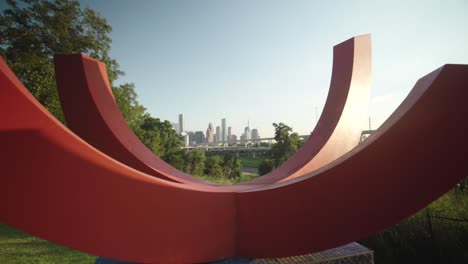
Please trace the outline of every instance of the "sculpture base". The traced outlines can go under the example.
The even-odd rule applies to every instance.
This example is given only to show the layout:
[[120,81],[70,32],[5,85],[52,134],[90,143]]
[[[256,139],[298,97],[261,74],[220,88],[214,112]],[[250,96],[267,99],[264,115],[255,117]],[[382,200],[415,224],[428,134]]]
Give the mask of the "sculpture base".
[[[359,264],[374,264],[373,255],[373,251],[355,242],[339,247],[315,253],[297,256],[280,258],[254,259],[234,258],[208,263],[206,264],[251,264],[255,263],[259,264],[282,263],[319,263],[336,264],[340,263]],[[130,264],[130,262],[123,262],[100,257],[96,260],[95,264]]]

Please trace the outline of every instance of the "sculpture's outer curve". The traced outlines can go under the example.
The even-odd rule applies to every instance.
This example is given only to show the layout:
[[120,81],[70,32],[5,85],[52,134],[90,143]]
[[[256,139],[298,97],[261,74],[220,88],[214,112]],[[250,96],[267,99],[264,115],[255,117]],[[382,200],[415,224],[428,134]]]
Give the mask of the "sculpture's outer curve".
[[3,149],[0,153],[0,220],[27,232],[60,244],[93,254],[129,261],[171,263],[203,262],[220,259],[234,255],[235,216],[234,211],[234,195],[230,193],[214,193],[185,189],[183,184],[178,184],[151,177],[116,161],[93,148],[66,128],[44,109],[24,87],[0,57],[0,145]]
[[[446,65],[420,79],[404,101],[374,135],[354,149],[330,164],[304,176],[257,190],[250,190],[237,196],[237,213],[238,221],[237,248],[240,255],[258,257],[269,256],[299,255],[312,250],[317,251],[338,246],[337,239],[343,244],[362,238],[391,225],[395,224],[414,213],[447,191],[468,175],[468,124],[466,120],[468,113],[466,102],[468,98],[468,65]],[[450,130],[450,137],[442,136]]]
[[140,171],[166,180],[184,183],[202,184],[202,181],[178,170],[166,163],[149,150],[136,136],[131,130],[123,117],[113,96],[107,75],[105,64],[81,54],[74,55],[56,55],[54,59],[57,85],[63,111],[69,128],[87,142],[117,160]]
[[[81,54],[74,55],[56,55],[55,62],[57,85],[63,109],[69,128],[89,143],[110,156],[126,164],[143,172],[165,179],[186,183],[191,183],[195,180],[190,176],[175,169],[157,157],[143,145],[128,127],[125,122],[112,95],[104,64],[98,61]],[[332,161],[345,153],[357,145],[362,128],[363,121],[367,113],[367,106],[370,92],[371,59],[370,34],[352,38],[334,47],[332,76],[329,92],[326,103],[318,124],[303,147],[298,150],[290,159],[277,169],[268,174],[242,185],[257,185],[270,184],[285,179],[293,178],[311,171]],[[240,186],[235,189],[244,189],[249,188]]]
[[[399,108],[370,139],[335,161],[313,172],[292,180],[242,192],[234,192],[218,187],[174,183],[151,177],[112,159],[77,137],[50,115],[26,90],[2,60],[0,60],[0,142],[3,149],[0,153],[0,220],[26,231],[57,243],[91,253],[130,261],[167,263],[172,262],[203,262],[232,256],[253,257],[274,257],[294,255],[340,245],[365,236],[397,222],[421,208],[452,187],[468,173],[468,125],[465,121],[468,111],[465,105],[468,95],[468,65],[447,65],[421,79]],[[440,137],[446,131],[451,131],[451,137]]]

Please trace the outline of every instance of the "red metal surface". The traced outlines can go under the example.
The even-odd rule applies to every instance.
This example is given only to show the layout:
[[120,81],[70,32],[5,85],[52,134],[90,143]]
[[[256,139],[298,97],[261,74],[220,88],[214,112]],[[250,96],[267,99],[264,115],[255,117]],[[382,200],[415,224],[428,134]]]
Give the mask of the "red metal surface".
[[67,129],[43,108],[23,86],[0,58],[0,145],[2,150],[0,154],[0,220],[27,232],[60,244],[94,254],[125,260],[144,262],[180,263],[209,261],[231,256],[235,253],[234,241],[235,232],[234,195],[230,193],[216,193],[184,188],[188,185],[173,183],[149,176],[118,162],[98,151]]
[[228,188],[175,183],[152,177],[110,158],[82,140],[57,121],[31,96],[2,60],[0,60],[0,167],[0,220],[25,231],[60,244],[94,254],[130,261],[168,263],[202,262],[235,256],[248,257],[278,257],[302,254],[338,246],[363,237],[395,223],[415,212],[451,188],[468,174],[468,130],[466,101],[468,97],[468,65],[447,65],[422,78],[402,104],[377,132],[363,143],[330,164],[295,179],[245,191],[234,191]]
[[[56,79],[63,110],[66,118],[68,127],[86,141],[108,155],[136,169],[157,177],[183,183],[201,183],[190,176],[175,169],[157,157],[140,142],[127,125],[118,108],[112,94],[104,64],[98,61],[81,54],[74,55],[57,55],[55,59]],[[371,59],[371,49],[370,34],[352,38],[334,47],[334,56],[332,76],[328,97],[322,114],[316,127],[303,147],[290,159],[277,169],[268,174],[242,185],[257,185],[270,184],[281,180],[294,178],[327,164],[345,153],[357,145],[362,129],[363,120],[367,115],[367,107],[370,94]],[[236,187],[242,189],[248,187]]]
[[419,80],[408,96],[376,133],[351,151],[328,165],[296,179],[262,188],[246,191],[237,196],[237,253],[244,256],[264,257],[269,256],[298,255],[311,251],[319,251],[368,236],[377,231],[397,223],[412,214],[443,194],[468,175],[468,130],[466,101],[468,97],[468,65],[445,65]]
[[335,46],[333,52],[333,67],[331,81],[326,103],[316,126],[305,143],[289,160],[273,171],[246,184],[267,184],[292,179],[310,172],[327,164],[346,153],[357,145],[362,131],[362,124],[368,114],[367,108],[371,90],[371,44],[370,33],[352,38]]

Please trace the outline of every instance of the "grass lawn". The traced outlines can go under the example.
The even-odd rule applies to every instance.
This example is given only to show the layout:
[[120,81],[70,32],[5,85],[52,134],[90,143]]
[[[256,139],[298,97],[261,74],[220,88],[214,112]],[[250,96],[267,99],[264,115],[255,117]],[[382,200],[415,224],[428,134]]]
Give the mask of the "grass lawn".
[[263,159],[262,157],[243,156],[242,156],[242,155],[237,158],[241,161],[241,166],[244,167],[253,167],[258,168],[260,164]]
[[251,180],[259,176],[257,174],[245,173],[241,173],[241,175],[239,179],[229,179],[222,177],[202,176],[197,176],[197,178],[199,178],[205,181],[213,182],[215,183],[227,185],[231,185]]
[[71,263],[86,264],[94,264],[96,257],[91,255],[60,246],[54,244],[45,240],[35,237],[21,231],[15,229],[3,223],[0,223],[0,263],[5,264],[28,264],[32,263],[39,264]]
[[258,174],[248,173],[241,173],[240,180],[239,182],[244,182],[249,181],[258,177]]

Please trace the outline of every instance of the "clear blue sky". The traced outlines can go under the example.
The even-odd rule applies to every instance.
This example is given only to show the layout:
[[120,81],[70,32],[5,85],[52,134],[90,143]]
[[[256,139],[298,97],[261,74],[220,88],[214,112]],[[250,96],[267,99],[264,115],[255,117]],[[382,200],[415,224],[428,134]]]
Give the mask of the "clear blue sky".
[[218,126],[224,116],[227,120],[227,125],[233,127],[233,132],[239,136],[249,119],[252,128],[258,128],[262,137],[273,135],[272,122],[284,122],[301,134],[309,134],[316,123],[316,107],[319,115],[325,102],[330,80],[332,61],[332,46],[356,35],[372,33],[373,67],[372,97],[369,109],[374,129],[378,127],[401,102],[419,78],[446,63],[468,63],[468,1],[271,1],[189,1],[103,1],[81,0],[82,4],[99,12],[112,26],[112,56],[117,59],[126,75],[119,81],[135,83],[140,101],[153,116],[176,122],[179,113],[185,113],[187,131],[206,130],[209,121]]

